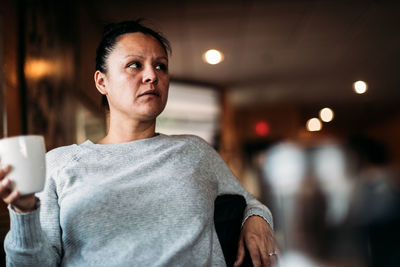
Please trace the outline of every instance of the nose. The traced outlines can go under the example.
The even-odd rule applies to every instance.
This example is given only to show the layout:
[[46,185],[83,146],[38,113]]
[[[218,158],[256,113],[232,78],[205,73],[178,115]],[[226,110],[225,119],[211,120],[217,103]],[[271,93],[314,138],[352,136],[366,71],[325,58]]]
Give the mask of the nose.
[[153,67],[148,67],[144,70],[142,80],[143,83],[148,83],[152,84],[153,83],[157,83],[158,79],[157,80],[157,75]]

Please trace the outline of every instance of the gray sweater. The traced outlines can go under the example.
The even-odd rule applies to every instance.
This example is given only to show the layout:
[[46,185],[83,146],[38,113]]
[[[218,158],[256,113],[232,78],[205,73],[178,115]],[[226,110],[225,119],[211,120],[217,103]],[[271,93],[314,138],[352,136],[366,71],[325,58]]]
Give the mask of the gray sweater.
[[18,214],[10,208],[11,229],[6,238],[5,245],[8,266],[219,266],[225,266],[223,255],[215,230],[213,221],[214,201],[217,195],[228,194],[241,194],[246,198],[247,204],[245,218],[252,215],[262,216],[272,225],[272,217],[268,209],[252,197],[241,185],[217,153],[203,140],[194,136],[169,136],[161,134],[151,138],[120,144],[99,145],[88,141],[80,145],[73,145],[58,148],[47,153],[47,179],[44,191],[37,195],[41,201],[40,208],[30,213]]

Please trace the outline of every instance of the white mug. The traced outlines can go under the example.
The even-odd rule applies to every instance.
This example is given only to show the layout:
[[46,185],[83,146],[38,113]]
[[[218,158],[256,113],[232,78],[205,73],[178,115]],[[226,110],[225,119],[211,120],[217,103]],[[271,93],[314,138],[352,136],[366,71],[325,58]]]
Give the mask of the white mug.
[[42,191],[44,187],[46,174],[45,155],[45,145],[43,136],[33,135],[29,135],[25,136],[19,136],[1,139],[0,142],[0,162],[2,167],[9,165],[11,166],[11,170],[7,175],[11,181],[12,189],[16,189],[23,195],[31,194]]

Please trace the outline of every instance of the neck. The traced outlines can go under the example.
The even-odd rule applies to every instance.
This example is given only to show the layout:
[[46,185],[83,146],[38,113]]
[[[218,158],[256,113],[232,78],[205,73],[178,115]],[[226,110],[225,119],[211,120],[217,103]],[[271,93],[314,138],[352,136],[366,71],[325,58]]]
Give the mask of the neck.
[[107,134],[103,139],[98,142],[100,144],[115,144],[133,141],[152,137],[156,135],[155,130],[155,119],[150,121],[144,121],[130,120],[132,121],[122,120],[120,121],[110,117],[110,121],[109,130]]

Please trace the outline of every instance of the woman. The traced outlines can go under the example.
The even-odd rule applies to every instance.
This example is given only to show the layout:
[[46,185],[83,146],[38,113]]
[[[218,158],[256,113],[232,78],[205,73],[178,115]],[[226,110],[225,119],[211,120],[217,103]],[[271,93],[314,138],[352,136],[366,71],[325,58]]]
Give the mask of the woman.
[[166,105],[169,84],[168,63],[169,43],[159,34],[135,21],[108,25],[97,50],[95,80],[96,87],[107,99],[110,112],[110,123],[107,136],[96,144],[88,141],[82,144],[63,147],[47,152],[47,181],[44,191],[36,196],[22,196],[16,191],[10,191],[10,179],[3,179],[10,167],[0,171],[0,193],[4,201],[9,204],[11,229],[4,242],[9,266],[177,266],[224,266],[225,262],[213,225],[214,201],[217,195],[236,193],[245,196],[247,204],[236,264],[240,265],[244,257],[244,246],[247,246],[255,266],[268,266],[274,262],[277,249],[270,226],[272,219],[268,209],[250,196],[233,175],[218,154],[201,139],[193,136],[168,136],[154,132],[156,119]]

